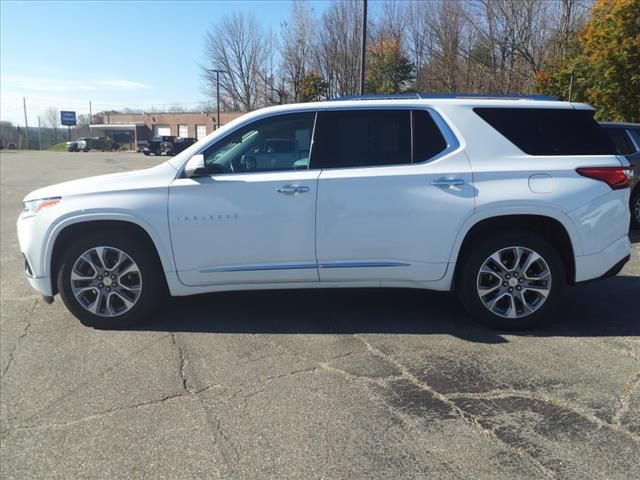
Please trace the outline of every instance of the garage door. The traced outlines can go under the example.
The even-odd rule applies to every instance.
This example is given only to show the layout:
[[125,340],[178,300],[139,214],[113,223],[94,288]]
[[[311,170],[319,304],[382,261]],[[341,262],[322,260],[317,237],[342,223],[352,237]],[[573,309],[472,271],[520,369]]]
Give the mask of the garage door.
[[178,127],[178,136],[181,137],[186,138],[189,136],[188,133],[188,126],[184,124],[179,124]]
[[170,126],[166,125],[155,125],[154,128],[154,135],[157,136],[167,136],[171,135]]

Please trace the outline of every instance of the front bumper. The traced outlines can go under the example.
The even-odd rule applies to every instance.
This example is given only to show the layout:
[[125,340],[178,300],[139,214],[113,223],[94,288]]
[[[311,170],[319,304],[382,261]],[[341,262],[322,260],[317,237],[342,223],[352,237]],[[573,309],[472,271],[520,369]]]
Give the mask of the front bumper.
[[42,271],[42,254],[41,243],[34,238],[36,230],[34,226],[35,217],[25,219],[20,215],[17,222],[17,231],[20,250],[25,260],[25,275],[31,287],[44,296],[49,297],[53,296],[51,277]]

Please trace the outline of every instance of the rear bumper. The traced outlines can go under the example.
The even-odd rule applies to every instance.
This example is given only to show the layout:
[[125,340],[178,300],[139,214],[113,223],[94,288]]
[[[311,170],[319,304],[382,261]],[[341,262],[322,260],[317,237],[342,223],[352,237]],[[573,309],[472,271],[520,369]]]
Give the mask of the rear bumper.
[[606,272],[601,276],[593,279],[579,282],[578,284],[583,284],[605,279],[613,277],[617,275],[622,269],[630,259],[630,255],[623,259]]
[[575,268],[576,266],[575,279],[576,283],[603,278],[610,276],[616,275],[630,258],[631,248],[629,237],[625,235],[612,243],[605,249],[595,254],[589,255],[579,256],[575,258]]

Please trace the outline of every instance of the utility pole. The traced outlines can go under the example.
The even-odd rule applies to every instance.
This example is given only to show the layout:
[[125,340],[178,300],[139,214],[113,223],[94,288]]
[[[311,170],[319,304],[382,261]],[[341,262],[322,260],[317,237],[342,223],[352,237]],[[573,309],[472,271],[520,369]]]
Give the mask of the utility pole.
[[218,69],[206,69],[207,72],[216,74],[216,92],[217,108],[217,112],[216,131],[220,126],[220,90],[219,75],[228,73],[227,71]]
[[568,97],[568,101],[571,102],[572,100],[573,87],[574,77],[574,72],[572,69],[571,73],[569,87]]
[[38,149],[41,150],[42,150],[41,137],[41,123],[40,116],[38,116]]
[[29,147],[29,132],[27,116],[26,103],[26,99],[27,98],[23,97],[23,102],[24,114],[25,122],[26,142],[26,148],[28,151]]
[[361,35],[361,48],[360,71],[360,95],[364,95],[365,72],[366,58],[366,36],[367,14],[367,0],[362,0],[363,10],[362,22]]
[[93,102],[89,101],[89,120],[90,132],[90,136],[92,136],[92,126],[91,128],[92,122],[92,103]]

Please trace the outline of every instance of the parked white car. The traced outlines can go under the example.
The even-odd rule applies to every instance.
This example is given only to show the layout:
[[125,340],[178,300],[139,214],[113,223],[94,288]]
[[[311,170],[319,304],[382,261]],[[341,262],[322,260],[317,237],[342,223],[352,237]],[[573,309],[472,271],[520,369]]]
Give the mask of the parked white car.
[[[58,292],[68,309],[85,324],[100,328],[117,328],[148,318],[166,291],[175,296],[230,290],[342,287],[405,287],[456,292],[463,306],[473,316],[499,328],[523,330],[550,318],[566,286],[616,274],[630,257],[628,201],[631,172],[624,157],[616,156],[609,138],[594,120],[591,106],[530,98],[505,99],[445,96],[434,98],[408,98],[335,101],[266,108],[240,117],[163,164],[150,169],[72,181],[37,190],[26,196],[17,227],[29,283],[50,302]],[[288,151],[271,162],[263,145],[276,138]]]

